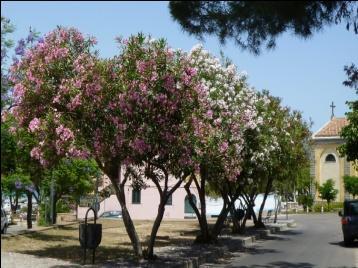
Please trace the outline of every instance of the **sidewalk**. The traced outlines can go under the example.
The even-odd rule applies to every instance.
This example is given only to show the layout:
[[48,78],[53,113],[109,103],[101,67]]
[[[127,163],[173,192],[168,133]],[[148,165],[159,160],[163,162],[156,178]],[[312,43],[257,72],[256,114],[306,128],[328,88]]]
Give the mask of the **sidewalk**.
[[77,265],[70,262],[52,258],[41,258],[36,256],[25,254],[16,253],[10,252],[5,252],[1,251],[1,267],[12,268],[34,267],[38,268],[61,267],[81,267],[81,265]]

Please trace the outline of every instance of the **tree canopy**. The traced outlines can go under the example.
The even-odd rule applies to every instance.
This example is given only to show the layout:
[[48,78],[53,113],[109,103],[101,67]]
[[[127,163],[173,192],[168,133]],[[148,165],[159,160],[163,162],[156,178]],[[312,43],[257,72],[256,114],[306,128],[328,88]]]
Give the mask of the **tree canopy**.
[[231,38],[240,48],[248,50],[255,54],[259,54],[262,47],[273,48],[276,46],[276,40],[283,32],[290,32],[299,37],[308,38],[325,27],[345,21],[347,29],[353,29],[354,33],[358,33],[357,11],[357,3],[353,1],[171,1],[169,7],[172,18],[180,24],[182,29],[193,35],[202,38],[205,34],[218,36],[222,43]]

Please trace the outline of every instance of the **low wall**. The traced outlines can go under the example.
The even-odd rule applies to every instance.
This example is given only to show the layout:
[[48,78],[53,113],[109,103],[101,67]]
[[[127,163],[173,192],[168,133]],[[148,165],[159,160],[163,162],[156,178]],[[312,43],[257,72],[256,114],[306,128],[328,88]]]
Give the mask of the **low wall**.
[[63,223],[76,221],[76,215],[72,213],[57,213],[57,223]]

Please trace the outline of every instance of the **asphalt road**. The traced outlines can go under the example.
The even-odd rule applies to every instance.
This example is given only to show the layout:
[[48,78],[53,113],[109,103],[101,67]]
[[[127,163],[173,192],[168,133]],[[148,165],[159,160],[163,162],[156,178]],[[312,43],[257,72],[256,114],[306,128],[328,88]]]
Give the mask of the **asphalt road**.
[[315,267],[324,268],[328,267],[343,268],[353,267],[358,268],[358,242],[356,241],[352,247],[347,248],[343,246],[343,240],[339,217],[335,214],[315,214],[313,215],[301,215],[289,216],[297,222],[297,227],[288,231],[282,232],[278,235],[273,235],[269,240],[261,241],[244,253],[232,259],[229,265],[224,265],[224,267],[241,267],[270,268],[274,267],[285,268],[310,268]]

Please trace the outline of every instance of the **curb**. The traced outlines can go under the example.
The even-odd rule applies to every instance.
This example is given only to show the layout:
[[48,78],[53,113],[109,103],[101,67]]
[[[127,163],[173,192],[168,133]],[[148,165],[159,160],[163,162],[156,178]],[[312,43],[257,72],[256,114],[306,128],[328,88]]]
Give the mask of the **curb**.
[[[256,230],[255,233],[250,236],[245,237],[241,238],[237,237],[234,239],[239,240],[241,240],[241,246],[244,248],[248,246],[251,246],[255,244],[256,240],[261,239],[267,238],[270,234],[278,233],[279,232],[288,230],[289,227],[295,227],[296,223],[292,220],[287,222],[277,224],[277,226],[275,226],[267,225],[267,229],[260,230]],[[195,258],[195,260],[191,260],[185,261],[185,265],[177,267],[190,268],[198,267],[203,264],[210,264],[209,260],[207,259],[204,260]],[[210,253],[210,257],[212,258],[216,258],[217,259],[223,256],[223,254],[221,255],[213,256],[214,253]]]

